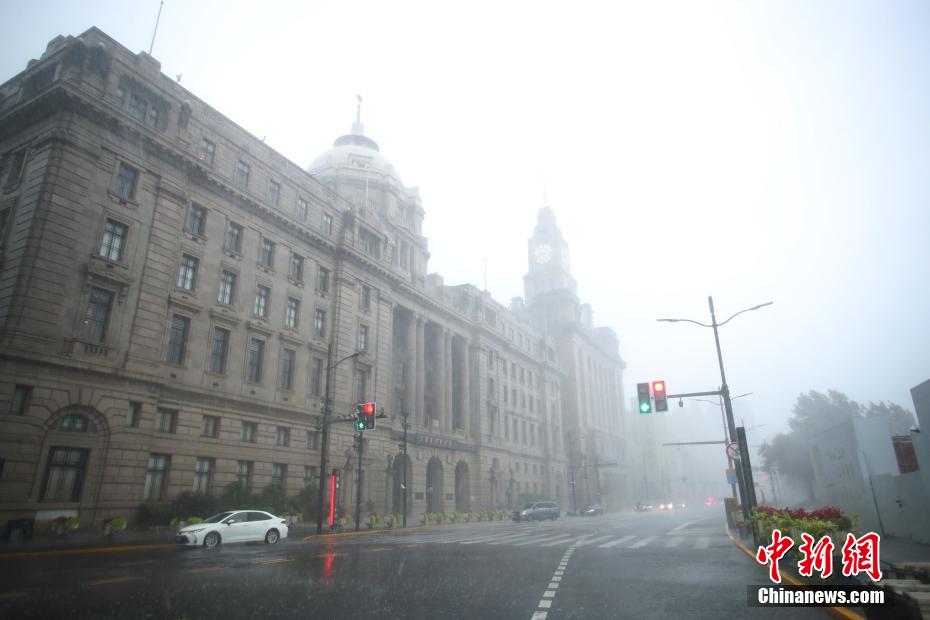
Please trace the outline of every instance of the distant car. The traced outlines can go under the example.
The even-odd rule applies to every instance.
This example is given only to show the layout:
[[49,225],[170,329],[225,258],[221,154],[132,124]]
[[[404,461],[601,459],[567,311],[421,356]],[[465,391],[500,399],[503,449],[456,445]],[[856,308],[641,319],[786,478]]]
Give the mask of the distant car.
[[554,520],[558,519],[560,515],[560,510],[559,506],[556,502],[548,501],[543,502],[526,503],[523,508],[513,512],[513,521],[527,521],[551,519]]
[[189,525],[179,530],[175,538],[175,543],[187,546],[203,546],[212,549],[222,543],[230,543],[262,541],[268,544],[274,544],[287,537],[288,531],[287,521],[264,511],[250,510],[228,511],[210,517],[201,523]]
[[603,514],[603,508],[598,504],[591,504],[584,507],[580,512],[581,516],[595,516]]
[[670,511],[675,509],[676,505],[675,504],[671,502],[666,502],[668,503],[660,503],[659,506],[659,510],[665,510]]
[[652,505],[644,504],[638,501],[634,507],[634,511],[639,512],[645,512],[650,510],[654,507]]

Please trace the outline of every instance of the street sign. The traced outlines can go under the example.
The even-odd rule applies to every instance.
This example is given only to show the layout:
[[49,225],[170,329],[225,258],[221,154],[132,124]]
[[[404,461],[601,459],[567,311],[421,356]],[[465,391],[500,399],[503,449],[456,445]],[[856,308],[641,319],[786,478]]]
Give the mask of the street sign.
[[739,446],[736,442],[732,442],[727,444],[726,451],[728,457],[733,460],[738,460],[740,456]]
[[727,484],[734,485],[732,484],[737,484],[737,481],[735,469],[727,469],[726,472]]

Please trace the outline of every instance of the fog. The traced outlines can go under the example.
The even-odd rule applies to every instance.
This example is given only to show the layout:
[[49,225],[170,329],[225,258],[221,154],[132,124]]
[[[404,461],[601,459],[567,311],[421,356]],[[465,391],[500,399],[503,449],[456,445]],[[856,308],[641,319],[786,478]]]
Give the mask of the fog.
[[[732,394],[752,393],[734,404],[755,443],[783,430],[798,393],[834,388],[861,402],[890,400],[912,410],[908,389],[930,376],[927,276],[930,260],[927,162],[930,158],[930,6],[920,2],[625,3],[610,9],[599,3],[501,3],[265,2],[166,2],[164,6],[153,53],[169,76],[301,166],[306,166],[354,121],[356,93],[363,95],[362,121],[407,184],[420,187],[432,255],[431,267],[450,284],[469,281],[488,288],[502,303],[521,294],[535,212],[545,203],[553,208],[572,251],[572,266],[583,301],[593,304],[595,323],[612,327],[619,333],[628,397],[640,380],[667,379],[670,392],[714,390],[721,384],[711,331],[689,323],[656,323],[661,316],[708,322],[707,295],[714,295],[719,319],[768,300],[775,305],[740,316],[720,330],[724,359]],[[135,51],[148,50],[159,2],[53,2],[7,3],[0,29],[0,80],[11,78],[57,34],[76,35],[94,24]],[[673,403],[664,420],[673,435],[718,439],[722,430],[713,405]],[[681,448],[705,452],[719,474],[722,447]]]

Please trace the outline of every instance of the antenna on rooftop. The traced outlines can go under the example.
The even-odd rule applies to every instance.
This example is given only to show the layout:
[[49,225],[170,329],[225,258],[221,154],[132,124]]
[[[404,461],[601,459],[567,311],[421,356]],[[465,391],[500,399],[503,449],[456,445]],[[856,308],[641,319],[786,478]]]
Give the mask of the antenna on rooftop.
[[164,2],[164,0],[161,0],[160,4],[151,42],[149,51],[148,52],[151,57],[155,40],[162,10]]

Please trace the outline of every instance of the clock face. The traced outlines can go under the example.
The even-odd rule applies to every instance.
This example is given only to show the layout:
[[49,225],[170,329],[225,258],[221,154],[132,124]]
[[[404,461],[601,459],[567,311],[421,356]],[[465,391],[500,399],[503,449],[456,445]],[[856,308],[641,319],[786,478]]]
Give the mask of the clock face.
[[553,254],[553,250],[551,246],[547,244],[541,244],[535,248],[533,255],[536,262],[541,265],[548,263],[551,259]]

